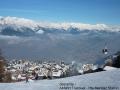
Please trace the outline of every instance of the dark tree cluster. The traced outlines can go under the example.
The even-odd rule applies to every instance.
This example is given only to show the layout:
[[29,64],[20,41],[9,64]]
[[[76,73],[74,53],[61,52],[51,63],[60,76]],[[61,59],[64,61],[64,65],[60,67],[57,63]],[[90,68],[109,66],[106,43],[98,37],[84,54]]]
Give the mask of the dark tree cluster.
[[1,48],[0,51],[0,82],[11,82],[12,81],[11,77],[11,73],[6,71],[5,72],[5,68],[6,64],[5,59],[2,55]]
[[113,64],[114,67],[120,68],[120,53],[114,61]]

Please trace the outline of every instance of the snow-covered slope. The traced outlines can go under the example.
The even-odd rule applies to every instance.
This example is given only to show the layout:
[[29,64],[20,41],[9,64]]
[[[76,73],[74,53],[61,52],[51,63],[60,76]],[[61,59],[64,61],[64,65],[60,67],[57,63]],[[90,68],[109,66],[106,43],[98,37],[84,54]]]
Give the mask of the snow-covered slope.
[[[120,90],[120,69],[116,69],[116,70],[107,71],[95,73],[83,75],[70,77],[66,78],[51,80],[45,80],[31,81],[28,83],[23,82],[15,83],[1,83],[0,86],[0,90],[67,90],[65,89],[60,89],[60,86],[64,86],[64,85],[61,85],[66,83],[70,84],[68,85],[70,88],[72,83],[73,87],[76,87],[85,88],[84,90]],[[102,89],[95,89],[95,86],[97,88],[104,88]],[[90,89],[89,87],[94,88],[94,89]],[[84,89],[76,89],[78,90],[82,90]],[[75,89],[69,89],[72,90],[77,90]],[[66,85],[65,85],[66,88],[68,86]],[[113,89],[110,89],[111,88]]]

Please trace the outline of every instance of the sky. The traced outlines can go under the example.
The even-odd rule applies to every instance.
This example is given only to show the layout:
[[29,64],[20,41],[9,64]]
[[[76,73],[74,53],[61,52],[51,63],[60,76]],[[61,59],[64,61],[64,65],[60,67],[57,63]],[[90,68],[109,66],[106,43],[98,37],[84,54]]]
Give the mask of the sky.
[[40,21],[44,21],[61,22],[77,22],[93,24],[99,23],[120,25],[120,0],[0,0],[0,16],[10,16],[26,18],[35,20]]

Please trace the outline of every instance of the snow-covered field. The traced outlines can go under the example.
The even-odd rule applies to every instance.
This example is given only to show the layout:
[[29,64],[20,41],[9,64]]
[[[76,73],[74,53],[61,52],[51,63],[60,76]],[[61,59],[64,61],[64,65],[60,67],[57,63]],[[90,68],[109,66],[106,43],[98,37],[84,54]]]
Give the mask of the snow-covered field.
[[[1,83],[0,86],[0,90],[120,90],[120,69],[116,69],[114,70],[106,71],[94,73],[82,75],[70,77],[60,79],[48,80],[44,80],[32,81],[27,82],[29,83],[24,82],[10,83]],[[72,87],[73,85],[73,89]]]

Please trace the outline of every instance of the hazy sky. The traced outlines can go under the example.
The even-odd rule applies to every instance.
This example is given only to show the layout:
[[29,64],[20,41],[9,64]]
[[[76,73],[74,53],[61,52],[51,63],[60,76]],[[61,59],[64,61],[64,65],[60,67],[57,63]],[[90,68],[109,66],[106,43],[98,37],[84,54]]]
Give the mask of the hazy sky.
[[40,20],[44,21],[48,21],[65,22],[79,22],[93,24],[97,23],[112,24],[120,24],[120,0],[0,0],[0,16],[10,16],[21,17],[35,20],[40,21]]

